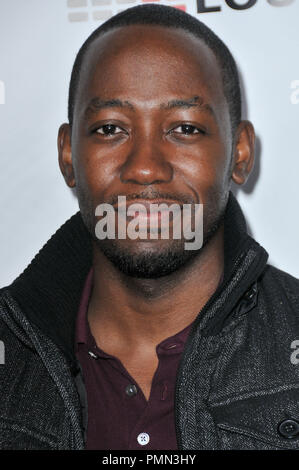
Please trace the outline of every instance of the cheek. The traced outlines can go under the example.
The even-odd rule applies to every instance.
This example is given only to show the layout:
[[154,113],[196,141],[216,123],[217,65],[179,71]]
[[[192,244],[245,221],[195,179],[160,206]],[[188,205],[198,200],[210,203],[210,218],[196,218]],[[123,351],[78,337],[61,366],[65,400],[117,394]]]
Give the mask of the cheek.
[[82,142],[80,145],[75,148],[74,163],[74,167],[76,183],[78,190],[87,194],[88,193],[90,198],[97,204],[104,200],[104,195],[106,190],[113,180],[115,173],[117,170],[117,163],[114,158],[112,158],[108,155],[103,154],[99,149],[94,146],[89,144],[87,145]]
[[229,146],[221,142],[214,142],[210,141],[203,145],[198,149],[190,149],[180,161],[180,170],[184,176],[184,177],[202,198],[205,199],[204,194],[213,191],[224,191],[229,180],[230,158]]

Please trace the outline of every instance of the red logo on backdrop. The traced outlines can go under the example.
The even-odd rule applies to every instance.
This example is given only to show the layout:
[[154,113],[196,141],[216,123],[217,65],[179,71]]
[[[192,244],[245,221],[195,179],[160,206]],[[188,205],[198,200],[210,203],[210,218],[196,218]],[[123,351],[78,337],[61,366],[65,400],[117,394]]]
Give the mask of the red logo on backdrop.
[[[177,8],[186,12],[187,8],[185,4],[180,4],[178,5],[173,5],[173,7]],[[155,2],[157,3],[161,0],[142,0],[143,3],[153,3]]]
[[[112,9],[114,0],[107,0],[103,1],[93,0],[67,0],[68,16],[68,20],[75,23],[82,22],[87,22],[91,20],[98,22],[103,22],[109,19],[114,14]],[[183,3],[173,4],[172,6],[186,12],[188,7]],[[132,0],[121,0],[122,5],[121,5],[123,9],[131,7]],[[161,0],[139,0],[139,2],[144,3],[157,3]],[[89,6],[89,3],[93,5]],[[175,1],[180,2],[180,0]]]
[[[67,0],[67,6],[69,10],[68,19],[71,22],[89,21],[91,19],[98,22],[103,22],[112,16],[112,6],[113,0],[106,0],[100,5],[96,2],[99,0],[89,0],[92,5],[92,9],[88,8],[88,0]],[[193,0],[196,5],[198,14],[213,12],[222,12],[223,7],[235,10],[243,10],[245,11],[255,6],[258,2],[262,3],[262,0],[247,0],[246,2],[238,0],[213,0],[213,7],[210,3],[209,6],[207,0]],[[271,7],[285,7],[295,5],[295,0],[263,0],[263,3]],[[173,4],[172,6],[186,12],[187,10],[187,5],[183,3],[179,3],[177,4]],[[130,0],[121,0],[122,6],[123,8],[132,6]],[[141,0],[141,3],[159,3],[161,0]],[[175,0],[179,2],[181,0]]]

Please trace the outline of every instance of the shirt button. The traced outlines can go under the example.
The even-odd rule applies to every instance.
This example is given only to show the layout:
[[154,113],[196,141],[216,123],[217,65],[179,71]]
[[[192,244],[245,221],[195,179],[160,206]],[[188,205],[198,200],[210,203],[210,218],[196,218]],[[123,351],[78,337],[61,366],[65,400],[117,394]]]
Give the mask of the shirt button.
[[99,356],[91,351],[88,351],[88,353],[92,358],[97,359],[98,359]]
[[130,397],[136,395],[137,393],[137,387],[133,384],[131,384],[127,386],[125,390],[126,394]]
[[137,436],[137,440],[140,445],[144,445],[143,446],[148,444],[150,440],[150,438],[148,434],[146,433],[141,433]]
[[278,427],[278,432],[284,437],[290,439],[297,437],[299,434],[299,424],[296,420],[292,419],[288,419],[281,422]]

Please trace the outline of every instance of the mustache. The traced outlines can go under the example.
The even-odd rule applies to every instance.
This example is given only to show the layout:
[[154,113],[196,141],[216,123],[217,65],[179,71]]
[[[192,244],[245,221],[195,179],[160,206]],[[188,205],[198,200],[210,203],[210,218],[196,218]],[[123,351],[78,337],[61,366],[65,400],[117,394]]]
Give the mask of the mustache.
[[105,202],[106,204],[114,205],[118,203],[118,196],[125,196],[127,201],[146,200],[150,201],[155,200],[164,201],[162,200],[178,202],[180,205],[185,204],[194,204],[198,202],[191,195],[183,193],[164,192],[152,189],[148,189],[137,193],[125,194],[119,194],[110,196]]

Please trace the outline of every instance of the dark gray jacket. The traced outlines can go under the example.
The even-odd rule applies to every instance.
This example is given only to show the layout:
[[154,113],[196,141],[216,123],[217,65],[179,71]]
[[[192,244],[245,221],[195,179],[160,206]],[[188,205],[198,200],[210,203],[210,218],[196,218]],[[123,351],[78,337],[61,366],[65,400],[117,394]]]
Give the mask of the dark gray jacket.
[[[225,218],[225,270],[223,282],[196,319],[184,351],[177,376],[175,404],[176,431],[179,449],[299,449],[299,363],[296,353],[296,342],[299,338],[299,280],[267,264],[268,255],[265,250],[246,233],[246,225],[239,205],[231,194]],[[82,375],[74,354],[74,335],[76,315],[84,281],[91,264],[91,241],[78,212],[58,230],[19,277],[9,286],[0,290],[0,339],[5,345],[5,363],[0,366],[0,449],[83,449],[87,423],[87,401]]]

